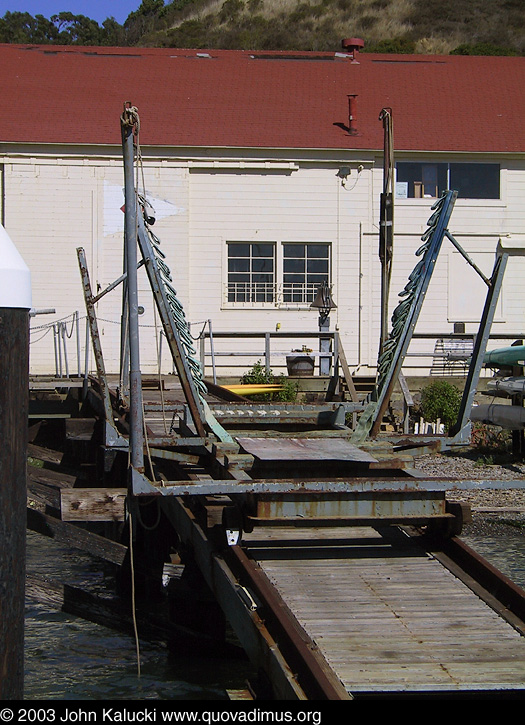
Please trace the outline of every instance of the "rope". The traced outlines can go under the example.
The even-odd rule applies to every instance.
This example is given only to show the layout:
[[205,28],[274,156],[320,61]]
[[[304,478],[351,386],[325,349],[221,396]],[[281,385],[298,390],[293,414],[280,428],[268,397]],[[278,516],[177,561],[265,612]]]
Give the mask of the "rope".
[[137,660],[137,675],[140,680],[141,675],[140,644],[138,634],[138,629],[136,615],[135,586],[134,556],[133,547],[133,520],[131,511],[128,507],[129,527],[129,540],[130,556],[131,578],[131,594],[132,600],[131,604],[133,625]]

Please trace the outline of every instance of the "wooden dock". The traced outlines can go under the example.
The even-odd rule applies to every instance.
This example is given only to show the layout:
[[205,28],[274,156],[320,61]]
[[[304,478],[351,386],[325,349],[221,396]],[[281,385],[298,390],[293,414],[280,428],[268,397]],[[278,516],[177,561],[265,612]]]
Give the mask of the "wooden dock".
[[350,530],[322,529],[299,531],[295,529],[266,529],[247,536],[246,547],[275,587],[309,637],[316,643],[329,665],[351,695],[437,693],[522,691],[525,683],[525,638],[432,556],[402,535],[383,537],[371,527]]

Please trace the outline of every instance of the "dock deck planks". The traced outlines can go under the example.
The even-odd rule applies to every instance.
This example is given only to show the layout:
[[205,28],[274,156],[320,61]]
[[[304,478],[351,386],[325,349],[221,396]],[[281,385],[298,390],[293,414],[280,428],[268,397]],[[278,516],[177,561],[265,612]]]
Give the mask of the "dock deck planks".
[[[525,639],[434,558],[407,541],[385,543],[373,529],[344,530],[351,538],[344,544],[342,530],[316,529],[313,555],[305,539],[313,531],[257,529],[244,541],[309,636],[317,643],[323,655],[350,693],[399,692],[525,690]],[[276,544],[284,532],[290,540]]]

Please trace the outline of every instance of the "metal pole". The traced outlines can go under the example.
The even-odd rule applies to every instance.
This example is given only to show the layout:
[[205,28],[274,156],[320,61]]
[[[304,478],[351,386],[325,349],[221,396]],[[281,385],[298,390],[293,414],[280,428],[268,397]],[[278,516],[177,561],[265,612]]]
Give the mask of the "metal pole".
[[81,378],[81,353],[80,340],[79,317],[79,311],[76,311],[74,317],[76,329],[76,339],[77,353],[77,357],[78,377]]
[[379,255],[381,262],[382,275],[381,286],[381,326],[380,351],[388,337],[388,307],[392,261],[393,249],[393,211],[394,207],[393,188],[393,175],[394,171],[392,109],[388,108],[383,108],[379,117],[383,122],[384,134],[383,188],[380,200],[380,232]]
[[62,367],[62,353],[61,336],[61,332],[60,323],[56,323],[56,332],[58,352],[59,370],[59,376],[61,379],[63,370]]
[[130,379],[130,467],[142,472],[144,466],[144,451],[143,414],[139,346],[137,259],[137,199],[133,176],[134,164],[134,137],[138,124],[138,113],[128,102],[121,117],[121,126],[123,150],[125,190],[125,252],[128,288]]
[[56,324],[53,324],[53,339],[54,345],[55,365],[55,369],[56,377],[59,377],[59,365],[58,360],[57,337],[57,333]]
[[69,379],[69,367],[67,354],[66,331],[66,324],[61,322],[61,335],[63,344],[64,356],[64,362],[65,376]]
[[[210,343],[210,348],[212,363],[213,376],[213,380],[214,384],[217,384],[216,365],[215,361],[214,344],[213,338],[212,323],[211,319],[209,319],[208,322],[209,333]],[[204,366],[203,369],[204,372]]]
[[0,447],[0,700],[22,700],[24,680],[24,629],[26,550],[26,482],[29,381],[29,312],[31,308],[31,289],[30,274],[4,229],[0,225],[0,439],[3,443]]
[[88,387],[89,366],[90,334],[89,319],[86,314],[85,342],[85,364],[83,386],[83,393],[82,395],[84,401],[87,397]]

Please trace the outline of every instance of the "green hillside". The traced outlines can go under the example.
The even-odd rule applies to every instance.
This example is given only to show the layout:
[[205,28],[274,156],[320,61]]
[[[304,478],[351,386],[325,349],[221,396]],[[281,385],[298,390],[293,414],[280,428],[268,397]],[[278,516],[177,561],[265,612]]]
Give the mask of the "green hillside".
[[0,42],[59,43],[63,44],[211,48],[269,50],[297,50],[338,51],[342,38],[359,37],[365,40],[365,51],[413,53],[457,53],[491,55],[525,55],[525,6],[523,0],[501,0],[498,4],[491,0],[171,0],[144,0],[121,26],[111,17],[100,25],[87,17],[66,12],[47,18],[19,12],[7,12],[0,20]]

